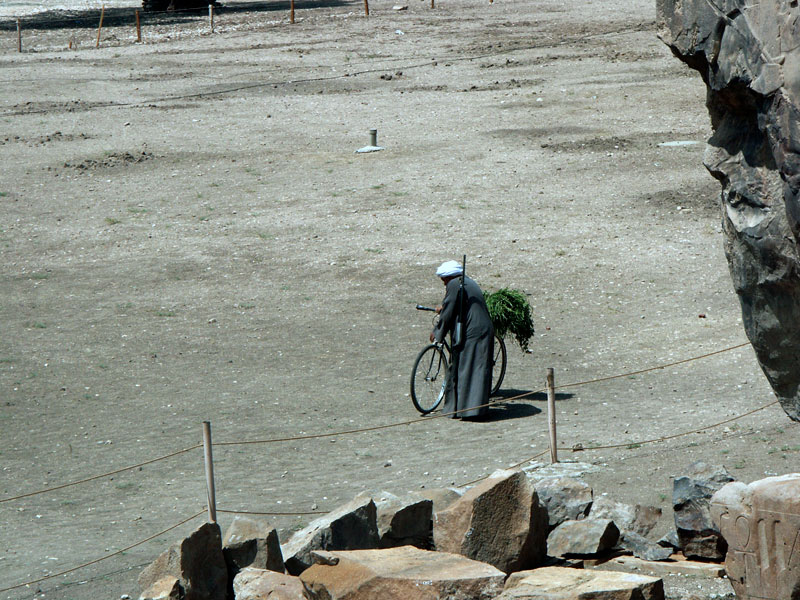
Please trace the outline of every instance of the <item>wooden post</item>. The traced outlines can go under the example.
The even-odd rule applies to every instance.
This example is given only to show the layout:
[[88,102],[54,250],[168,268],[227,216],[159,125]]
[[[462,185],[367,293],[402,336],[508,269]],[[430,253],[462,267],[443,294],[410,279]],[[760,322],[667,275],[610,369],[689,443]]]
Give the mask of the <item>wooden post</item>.
[[21,27],[21,21],[18,17],[16,20],[17,34],[17,44],[18,52],[21,53],[22,51]]
[[136,25],[137,39],[137,43],[141,43],[142,42],[141,31],[140,19],[140,15],[138,10],[136,10],[135,13]]
[[100,48],[100,40],[103,21],[104,15],[104,5],[102,5],[101,10],[100,20],[99,23],[96,44],[96,48]]
[[558,463],[557,452],[556,419],[555,412],[555,403],[554,372],[553,368],[547,368],[547,395],[548,417],[550,448],[550,453],[551,463]]
[[364,2],[365,16],[369,17],[369,7],[368,0],[364,0]]
[[435,8],[434,7],[434,0],[431,0],[431,9]]
[[210,30],[213,35],[214,32],[214,13],[213,4],[209,4],[208,8],[209,12]]
[[203,439],[205,470],[207,487],[208,509],[208,517],[209,523],[216,523],[216,505],[213,466],[210,421],[204,421],[202,430],[203,432]]
[[295,5],[294,0],[290,0],[290,23],[293,24],[295,23]]

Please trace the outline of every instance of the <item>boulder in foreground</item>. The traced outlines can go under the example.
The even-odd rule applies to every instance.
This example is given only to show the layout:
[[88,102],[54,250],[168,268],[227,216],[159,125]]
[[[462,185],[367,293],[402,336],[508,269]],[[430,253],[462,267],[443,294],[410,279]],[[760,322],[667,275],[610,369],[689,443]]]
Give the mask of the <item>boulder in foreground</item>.
[[497,597],[503,589],[504,573],[493,567],[455,554],[426,551],[410,546],[397,548],[347,551],[313,552],[317,563],[302,573],[300,578],[305,587],[307,597],[311,600],[420,600],[490,600]]
[[235,600],[305,600],[303,585],[299,578],[270,570],[248,567],[241,570],[233,579],[233,590]]
[[215,523],[205,523],[184,539],[163,552],[156,560],[143,570],[138,579],[139,586],[144,590],[143,596],[153,597],[154,585],[158,584],[162,590],[174,586],[167,583],[177,580],[182,600],[226,600],[228,578],[227,568],[222,551],[220,527]]
[[523,471],[497,471],[468,491],[445,510],[437,512],[434,517],[434,539],[437,550],[463,555],[474,560],[488,563],[507,573],[537,566],[545,557],[548,522],[546,509],[540,504],[537,493]]
[[310,553],[315,550],[345,550],[378,548],[379,538],[376,519],[376,507],[372,499],[362,496],[313,521],[305,528],[297,532],[281,547],[287,571],[292,575],[299,575],[314,562]]
[[544,567],[512,574],[506,583],[504,592],[496,600],[663,600],[664,596],[662,579],[641,575],[609,571],[576,569],[561,567]]

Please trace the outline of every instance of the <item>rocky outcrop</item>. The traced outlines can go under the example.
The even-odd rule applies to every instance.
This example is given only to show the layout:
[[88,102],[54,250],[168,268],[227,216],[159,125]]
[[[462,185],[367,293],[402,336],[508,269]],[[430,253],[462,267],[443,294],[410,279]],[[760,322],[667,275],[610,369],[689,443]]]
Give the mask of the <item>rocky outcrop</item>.
[[675,523],[680,547],[687,558],[695,558],[721,560],[725,557],[726,545],[711,517],[710,504],[713,494],[733,479],[724,467],[708,465],[702,462],[695,462],[688,467],[686,475],[675,478],[673,484],[673,495],[672,499]]
[[371,600],[380,599],[433,600],[444,598],[452,600],[489,600],[498,596],[503,588],[505,574],[493,567],[455,554],[427,551],[408,546],[402,548],[313,553],[316,563],[301,574],[300,578],[304,584],[307,598],[311,600]]
[[713,520],[728,544],[725,566],[730,581],[739,600],[752,600],[759,598],[794,599],[800,597],[800,474],[795,473],[778,477],[770,477],[747,485],[740,482],[728,483],[711,498]]
[[740,300],[745,330],[762,368],[788,416],[800,421],[800,224],[800,20],[800,9],[796,0],[765,0],[757,3],[740,0],[657,0],[660,35],[677,57],[699,72],[707,87],[707,106],[714,132],[707,146],[704,162],[709,172],[721,182],[725,248],[733,283]]
[[161,554],[156,560],[143,570],[138,579],[139,586],[144,590],[142,597],[149,598],[173,598],[176,580],[181,600],[226,600],[228,580],[227,567],[223,556],[220,527],[216,524],[207,523],[202,525],[190,535]]
[[540,503],[536,492],[523,471],[497,471],[468,491],[459,499],[443,511],[436,512],[434,519],[434,539],[437,550],[464,555],[469,558],[490,564],[507,573],[537,566],[545,557],[548,526],[546,510]]
[[511,574],[502,593],[496,600],[663,600],[664,596],[663,583],[661,579],[642,575],[598,570],[587,570],[559,567],[544,567],[538,569]]
[[295,533],[281,549],[285,560],[286,569],[290,575],[298,575],[312,564],[311,552],[315,550],[344,550],[378,548],[379,538],[376,519],[377,513],[375,504],[372,498],[361,496],[320,518],[313,521],[303,529]]
[[305,600],[304,587],[299,578],[270,570],[248,567],[241,570],[233,579],[233,592],[235,600]]

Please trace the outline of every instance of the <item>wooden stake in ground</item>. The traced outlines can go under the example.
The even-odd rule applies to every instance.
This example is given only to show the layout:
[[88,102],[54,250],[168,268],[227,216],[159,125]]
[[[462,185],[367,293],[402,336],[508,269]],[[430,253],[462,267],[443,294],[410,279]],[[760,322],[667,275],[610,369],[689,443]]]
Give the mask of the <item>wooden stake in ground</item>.
[[434,7],[434,0],[431,0],[431,9],[435,8]]
[[364,0],[364,2],[365,16],[369,17],[369,7],[368,0]]
[[22,51],[21,30],[21,22],[19,18],[16,19],[17,35],[17,42],[18,52],[21,53]]
[[290,23],[293,24],[295,23],[295,7],[294,0],[290,0]]
[[102,5],[98,29],[96,44],[96,48],[100,48],[100,40],[102,27],[103,23],[104,13],[104,5]]
[[208,517],[209,523],[216,523],[216,509],[215,492],[211,436],[210,421],[204,421],[202,425],[204,455],[205,469],[207,488],[208,512]]
[[209,14],[210,30],[213,35],[214,31],[214,11],[213,4],[209,4],[208,8],[209,10]]
[[557,444],[556,427],[555,404],[554,377],[554,372],[553,368],[547,368],[547,395],[548,417],[550,448],[550,453],[551,463],[557,463]]
[[137,9],[135,12],[136,27],[137,37],[137,43],[141,43],[142,41],[141,32],[140,17],[139,12]]

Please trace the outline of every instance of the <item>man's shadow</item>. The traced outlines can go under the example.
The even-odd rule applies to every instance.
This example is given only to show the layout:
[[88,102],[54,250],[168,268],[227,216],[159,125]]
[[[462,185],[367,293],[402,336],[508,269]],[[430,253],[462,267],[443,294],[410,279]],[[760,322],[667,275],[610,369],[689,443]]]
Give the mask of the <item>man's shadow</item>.
[[[543,392],[533,392],[529,390],[511,389],[502,389],[492,396],[491,400],[498,403],[488,407],[488,415],[482,420],[489,421],[499,421],[533,416],[542,412],[540,408],[529,403],[533,401],[547,401],[547,394]],[[556,392],[555,397],[556,401],[572,398],[574,394]]]

